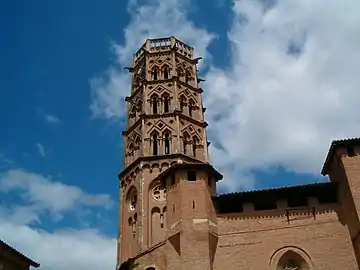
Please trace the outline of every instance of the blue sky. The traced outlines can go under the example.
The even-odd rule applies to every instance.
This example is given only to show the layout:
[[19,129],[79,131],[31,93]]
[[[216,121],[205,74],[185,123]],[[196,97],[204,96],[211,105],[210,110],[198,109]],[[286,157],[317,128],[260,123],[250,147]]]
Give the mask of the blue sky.
[[[214,166],[226,176],[218,191],[225,192],[325,181],[319,173],[331,140],[359,136],[360,128],[358,98],[360,46],[358,3],[354,0],[342,1],[342,6],[336,1],[290,1],[170,0],[109,0],[105,1],[83,0],[24,1],[16,0],[0,4],[0,96],[2,112],[0,116],[0,236],[6,241],[38,260],[47,269],[91,269],[102,268],[113,269],[115,262],[117,223],[118,173],[122,168],[122,135],[125,105],[123,100],[129,91],[129,75],[121,69],[130,64],[132,55],[145,39],[173,35],[195,47],[197,54],[205,58],[200,67],[202,76],[206,81],[203,85],[209,138],[213,142],[210,151]],[[104,252],[94,257],[98,246]],[[67,255],[57,258],[59,252]],[[41,244],[33,247],[34,241]]]

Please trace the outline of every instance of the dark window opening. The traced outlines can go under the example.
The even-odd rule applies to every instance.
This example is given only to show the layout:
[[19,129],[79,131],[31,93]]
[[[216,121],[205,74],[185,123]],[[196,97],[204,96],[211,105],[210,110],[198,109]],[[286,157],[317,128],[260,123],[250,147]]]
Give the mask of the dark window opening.
[[156,80],[158,79],[158,71],[156,68],[153,73],[153,79]]
[[164,68],[164,79],[168,79],[169,77],[169,75],[168,68]]
[[196,181],[196,172],[194,171],[188,171],[187,174],[188,181]]
[[155,135],[157,134],[153,135],[153,154],[154,156],[158,155],[158,144],[157,135]]
[[185,105],[185,104],[182,100],[180,103],[180,110],[183,111],[183,109]]
[[304,207],[308,206],[308,201],[306,196],[302,197],[298,196],[291,196],[287,199],[287,203],[288,207]]
[[153,113],[153,114],[157,114],[157,100],[158,99],[154,98],[152,99]]
[[165,137],[165,154],[170,154],[170,138],[169,134],[166,134]]
[[170,98],[166,97],[164,99],[164,112],[167,113],[169,112],[169,99]]
[[325,192],[318,195],[317,198],[319,204],[325,204],[336,203],[338,202],[337,193],[336,191],[333,191],[329,192]]
[[190,104],[188,108],[189,112],[189,116],[192,117],[192,113],[193,109],[191,105]]
[[277,208],[277,206],[275,202],[257,202],[255,203],[254,204],[254,210],[256,211],[269,210],[273,210]]
[[175,205],[172,206],[173,214],[175,211]]
[[347,153],[349,157],[351,157],[355,156],[355,153],[354,148],[350,147],[347,148]]
[[243,212],[243,205],[236,197],[231,198],[221,199],[215,201],[215,205],[218,212],[221,213],[239,213]]
[[187,72],[185,75],[185,81],[187,84],[189,80],[189,76]]
[[192,202],[193,209],[195,209],[195,201]]

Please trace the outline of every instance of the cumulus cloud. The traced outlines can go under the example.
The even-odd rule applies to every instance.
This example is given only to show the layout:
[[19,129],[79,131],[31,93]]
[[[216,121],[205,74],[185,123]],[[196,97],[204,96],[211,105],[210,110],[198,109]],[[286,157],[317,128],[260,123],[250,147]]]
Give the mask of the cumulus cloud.
[[9,244],[34,260],[40,263],[42,269],[62,270],[63,269],[106,269],[111,270],[115,269],[116,259],[116,240],[105,236],[96,230],[70,230],[50,232],[35,229],[26,225],[12,224],[5,220],[1,220],[0,227],[1,238]]
[[99,206],[108,209],[112,207],[114,203],[109,195],[105,194],[89,194],[75,186],[65,185],[60,182],[53,180],[50,176],[46,177],[42,175],[30,172],[20,169],[13,169],[1,174],[0,175],[0,192],[10,192],[15,191],[20,193],[22,198],[31,206],[27,210],[41,211],[46,209],[54,214],[58,215],[68,211],[73,211],[78,207]]
[[[360,12],[355,12],[360,5],[355,1],[348,0],[341,3],[334,1],[278,1],[272,6],[264,6],[260,1],[236,1],[233,9],[235,18],[228,35],[232,48],[232,60],[230,70],[225,71],[213,68],[205,75],[207,79],[205,101],[208,107],[207,120],[211,123],[210,134],[221,146],[212,148],[214,163],[221,167],[230,168],[227,172],[233,175],[251,170],[280,166],[295,172],[318,174],[331,140],[356,136],[360,134],[360,122],[357,118],[360,113],[360,108],[357,103],[360,98],[359,86],[360,80],[356,73],[360,66],[360,54],[358,50],[360,43]],[[235,177],[226,183],[232,188],[237,186]]]
[[116,239],[107,236],[95,229],[89,229],[73,228],[49,231],[40,228],[43,221],[48,219],[49,212],[55,223],[64,216],[80,209],[81,213],[90,211],[96,216],[98,212],[94,207],[107,210],[115,204],[108,194],[90,194],[85,192],[78,187],[66,185],[47,177],[20,169],[3,172],[0,176],[0,196],[5,199],[0,207],[0,238],[35,260],[39,261],[43,269],[114,269],[116,261]]
[[[232,190],[242,187],[252,187],[254,183],[253,170],[261,170],[281,167],[292,172],[318,175],[331,140],[356,136],[360,134],[360,122],[357,117],[360,113],[358,102],[360,95],[358,88],[360,81],[357,71],[360,66],[360,27],[359,3],[354,0],[339,1],[331,0],[322,0],[314,2],[309,0],[288,1],[284,0],[271,1],[233,0],[232,10],[234,19],[228,33],[228,41],[231,47],[231,61],[228,67],[222,69],[211,66],[209,71],[205,74],[206,82],[203,86],[207,122],[211,125],[208,129],[210,139],[214,141],[210,149],[213,163],[225,174],[224,188]],[[215,35],[197,27],[188,19],[186,7],[177,1],[152,1],[149,5],[134,9],[132,19],[125,31],[125,42],[112,47],[118,59],[117,65],[130,65],[130,57],[146,38],[174,35],[194,46],[198,54],[211,59],[208,47]],[[92,111],[95,116],[109,118],[124,116],[125,107],[121,100],[129,93],[130,76],[117,70],[116,66],[109,69],[106,75],[92,84]]]
[[94,117],[113,118],[120,118],[125,116],[125,107],[124,99],[130,92],[130,77],[129,73],[123,71],[123,67],[131,66],[132,62],[132,56],[135,52],[134,49],[141,47],[147,38],[151,38],[175,36],[180,39],[195,47],[198,54],[204,56],[207,62],[211,60],[211,56],[206,49],[215,36],[203,29],[196,28],[192,22],[187,19],[186,12],[189,2],[185,1],[170,0],[164,1],[157,0],[155,1],[147,1],[146,5],[139,6],[136,1],[129,1],[128,10],[131,15],[131,20],[128,26],[124,29],[125,40],[123,44],[112,43],[111,49],[117,57],[117,62],[107,70],[105,76],[94,78],[90,81],[92,101],[90,108]]

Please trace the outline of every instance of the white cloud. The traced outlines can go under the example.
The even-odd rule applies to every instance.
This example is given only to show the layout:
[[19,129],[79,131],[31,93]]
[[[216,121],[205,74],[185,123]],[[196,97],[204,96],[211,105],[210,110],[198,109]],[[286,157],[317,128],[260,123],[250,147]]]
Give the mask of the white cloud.
[[61,121],[59,117],[53,114],[45,114],[44,117],[45,121],[47,121],[47,122],[55,124],[61,122]]
[[36,143],[36,147],[39,153],[42,157],[45,157],[46,155],[47,154],[43,145],[39,143]]
[[[228,168],[230,163],[233,167],[230,174],[275,166],[282,166],[291,171],[318,174],[332,139],[359,136],[360,130],[360,122],[357,117],[360,113],[358,102],[360,95],[358,88],[360,81],[357,71],[360,67],[360,27],[360,4],[356,1],[296,1],[277,1],[277,4],[265,12],[263,7],[255,1],[242,0],[234,2],[235,19],[228,36],[232,46],[232,59],[230,71],[212,69],[207,75],[205,102],[208,107],[206,118],[211,125],[210,130],[213,137],[220,142],[222,147],[212,148],[213,160],[218,166]],[[287,50],[290,43],[295,45],[300,53],[290,55]],[[236,177],[231,177],[232,181],[224,182],[233,188],[237,186]]]
[[140,7],[136,5],[136,1],[130,1],[128,9],[131,15],[131,21],[124,31],[125,33],[125,40],[124,44],[112,44],[112,49],[116,55],[118,60],[115,66],[110,67],[107,71],[105,76],[91,79],[92,98],[92,102],[90,107],[94,116],[99,117],[111,118],[116,117],[123,117],[125,112],[125,106],[124,99],[130,92],[130,74],[123,71],[123,67],[131,66],[132,56],[135,52],[134,49],[140,48],[147,38],[165,37],[173,35],[182,40],[195,47],[198,55],[205,56],[206,61],[211,61],[211,56],[207,53],[206,49],[214,35],[209,33],[205,30],[196,28],[193,23],[187,19],[186,14],[187,1],[170,0],[164,1],[157,0],[152,1],[148,4]]
[[[85,207],[103,207],[109,210],[114,204],[114,203],[109,195],[105,194],[89,194],[75,186],[69,186],[53,180],[50,176],[47,177],[20,169],[14,169],[1,174],[0,175],[0,191],[5,193],[13,191],[19,192],[21,196],[27,203],[25,206],[18,204],[14,206],[17,211],[27,211],[28,215],[20,215],[20,217],[24,217],[27,223],[29,215],[34,220],[38,220],[38,214],[48,210],[55,217],[60,218],[64,213]],[[14,215],[15,215],[15,211],[11,211]]]
[[[206,119],[210,125],[209,130],[210,137],[216,142],[211,147],[212,159],[215,165],[225,174],[224,188],[236,189],[242,186],[251,187],[254,181],[251,171],[255,169],[262,169],[282,167],[291,171],[318,175],[331,140],[338,138],[360,136],[360,122],[357,117],[360,113],[359,94],[360,77],[356,74],[360,67],[360,53],[358,49],[360,44],[360,4],[354,0],[339,1],[331,0],[264,1],[236,0],[232,6],[234,19],[228,34],[228,40],[232,48],[230,66],[225,69],[217,69],[212,67],[206,75],[204,102],[207,108]],[[174,35],[194,46],[198,54],[209,57],[207,49],[213,35],[204,30],[195,27],[186,16],[186,11],[178,1],[158,1],[148,6],[144,6],[134,12],[131,22],[124,32],[126,40],[123,45],[113,45],[114,51],[118,58],[118,65],[129,65],[131,53],[142,44],[145,38]],[[111,118],[124,116],[125,107],[121,100],[129,93],[130,76],[111,67],[105,77],[93,83],[92,93],[93,101],[91,107],[95,116]]]
[[74,230],[49,232],[37,229],[24,225],[13,224],[1,219],[0,228],[0,233],[3,240],[32,259],[40,263],[42,269],[60,270],[65,269],[90,269],[88,270],[105,269],[111,270],[115,269],[116,259],[116,240],[105,236],[95,230]]
[[[73,228],[57,230],[51,232],[40,228],[42,221],[47,218],[49,213],[56,219],[79,209],[81,213],[90,211],[96,216],[97,212],[93,207],[98,207],[108,209],[114,205],[109,195],[101,194],[88,194],[77,187],[62,184],[44,176],[18,169],[5,172],[0,175],[0,194],[5,200],[0,207],[0,237],[14,247],[40,263],[42,269],[99,269],[114,269],[116,261],[116,239],[104,235],[96,229],[77,229]],[[13,192],[19,193],[21,200],[17,199]]]

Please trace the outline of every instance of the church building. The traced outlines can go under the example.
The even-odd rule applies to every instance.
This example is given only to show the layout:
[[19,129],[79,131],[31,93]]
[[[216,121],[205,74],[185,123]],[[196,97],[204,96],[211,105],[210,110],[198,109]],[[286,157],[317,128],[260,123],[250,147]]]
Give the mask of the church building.
[[281,270],[359,270],[360,256],[360,138],[341,140],[332,142],[321,173],[330,177],[328,182],[217,195],[216,185],[223,177],[209,162],[206,128],[207,124],[204,119],[205,109],[202,104],[203,89],[198,84],[203,80],[198,77],[197,63],[202,59],[194,55],[194,49],[173,37],[149,40],[134,54],[132,66],[127,68],[132,76],[131,92],[127,98],[127,122],[124,137],[124,159],[123,170],[120,174],[119,225],[117,260],[117,270],[127,269],[148,270],[218,270],[222,269]]

